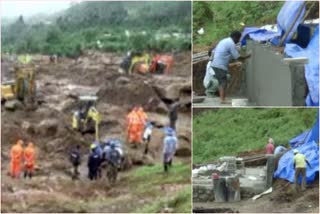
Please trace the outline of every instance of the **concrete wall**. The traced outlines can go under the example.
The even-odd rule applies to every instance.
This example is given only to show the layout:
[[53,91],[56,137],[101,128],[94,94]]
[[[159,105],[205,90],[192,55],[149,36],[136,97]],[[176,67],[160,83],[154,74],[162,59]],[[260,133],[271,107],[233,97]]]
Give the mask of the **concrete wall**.
[[248,60],[245,79],[246,83],[246,93],[249,99],[249,101],[255,105],[264,106],[281,106],[304,105],[305,88],[304,73],[304,65],[294,65],[290,66],[283,63],[283,55],[279,53],[277,54],[273,47],[268,46],[251,41],[248,41],[247,49],[252,51],[252,57]]

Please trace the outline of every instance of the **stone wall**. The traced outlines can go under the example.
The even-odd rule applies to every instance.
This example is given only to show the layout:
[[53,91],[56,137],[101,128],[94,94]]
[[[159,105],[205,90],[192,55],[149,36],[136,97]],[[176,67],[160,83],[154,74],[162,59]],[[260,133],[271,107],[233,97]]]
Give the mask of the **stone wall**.
[[193,202],[213,202],[214,200],[214,198],[213,185],[198,185],[194,184],[193,187]]

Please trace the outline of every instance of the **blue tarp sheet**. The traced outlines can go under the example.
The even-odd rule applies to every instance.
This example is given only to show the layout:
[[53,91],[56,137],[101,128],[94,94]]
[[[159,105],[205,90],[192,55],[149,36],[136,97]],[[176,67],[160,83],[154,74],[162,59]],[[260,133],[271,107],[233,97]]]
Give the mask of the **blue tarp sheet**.
[[[285,34],[285,33],[290,27],[292,23],[295,19],[300,7],[304,2],[305,1],[289,1],[287,0],[282,7],[277,17],[277,24],[278,32],[269,31],[254,27],[246,27],[242,33],[241,44],[245,46],[245,39],[247,35],[252,39],[256,41],[268,41],[274,38],[273,43],[276,44],[279,42],[279,37],[280,37]],[[291,39],[299,24],[301,23],[305,13],[305,5],[299,17],[288,35],[285,41],[286,44]]]
[[[279,161],[278,168],[274,174],[274,178],[281,178],[290,181],[291,183],[294,182],[294,175],[295,171],[293,165],[293,159],[294,157],[293,152],[293,148],[298,150],[301,153],[305,155],[311,166],[311,167],[307,166],[306,179],[307,183],[310,183],[314,181],[316,175],[319,171],[319,115],[318,111],[316,122],[311,130],[307,132],[308,136],[305,140],[303,144],[299,143],[304,140],[305,135],[301,134],[289,141],[292,142],[296,141],[295,147],[292,147],[292,149],[284,154]],[[299,181],[301,183],[301,177]]]
[[306,57],[309,59],[309,63],[305,65],[305,76],[307,83],[309,91],[309,93],[306,99],[306,105],[309,106],[319,106],[319,24],[316,28],[313,36],[307,47],[308,48],[302,49],[299,45],[287,43],[284,51],[288,56],[293,57]]

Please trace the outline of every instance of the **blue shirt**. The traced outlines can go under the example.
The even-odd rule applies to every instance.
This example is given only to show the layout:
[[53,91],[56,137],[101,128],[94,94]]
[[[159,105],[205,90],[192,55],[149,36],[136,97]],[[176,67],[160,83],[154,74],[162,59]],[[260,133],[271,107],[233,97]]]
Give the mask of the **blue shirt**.
[[211,64],[211,67],[214,67],[219,68],[223,70],[228,71],[228,65],[230,60],[233,59],[238,59],[240,55],[237,49],[236,50],[236,45],[232,39],[233,38],[228,37],[220,41],[216,47],[212,54],[214,54],[214,57]]
[[175,153],[177,144],[177,138],[174,136],[166,136],[164,139],[164,143],[163,154],[170,154]]
[[279,154],[287,150],[285,147],[281,146],[277,146],[274,151],[274,154]]

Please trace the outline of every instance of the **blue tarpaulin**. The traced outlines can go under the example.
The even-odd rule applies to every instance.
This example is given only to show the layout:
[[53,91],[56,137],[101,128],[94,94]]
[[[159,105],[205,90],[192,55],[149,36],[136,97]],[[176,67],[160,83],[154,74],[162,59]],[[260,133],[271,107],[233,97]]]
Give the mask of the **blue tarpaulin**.
[[307,48],[304,49],[299,46],[295,44],[286,44],[285,50],[284,51],[288,56],[293,57],[307,57],[309,61],[309,63],[305,65],[305,76],[307,83],[309,91],[309,93],[306,99],[306,105],[309,106],[319,106],[319,24],[316,28],[313,36],[307,47]]
[[[277,17],[277,27],[278,31],[277,32],[271,31],[266,30],[255,27],[248,27],[244,28],[244,30],[242,34],[241,43],[243,46],[246,42],[245,41],[246,36],[249,36],[252,40],[259,41],[267,41],[272,40],[273,42],[272,43],[276,45],[279,43],[280,39],[289,29],[292,23],[294,22],[297,15],[300,7],[305,2],[303,1],[286,1],[282,7]],[[305,13],[305,6],[304,6],[299,17],[298,18],[284,42],[285,43],[287,43],[291,39],[299,24],[301,23]]]
[[[311,167],[307,165],[306,176],[306,182],[309,183],[313,182],[317,173],[319,172],[319,113],[318,111],[316,122],[311,130],[303,133],[299,135],[288,142],[294,143],[292,149],[284,154],[279,161],[277,170],[274,174],[274,178],[279,178],[287,180],[294,183],[294,172],[295,174],[294,166],[293,157],[294,159],[293,149],[297,149],[300,153],[304,154],[306,158],[310,163]],[[299,181],[301,183],[301,177]]]

